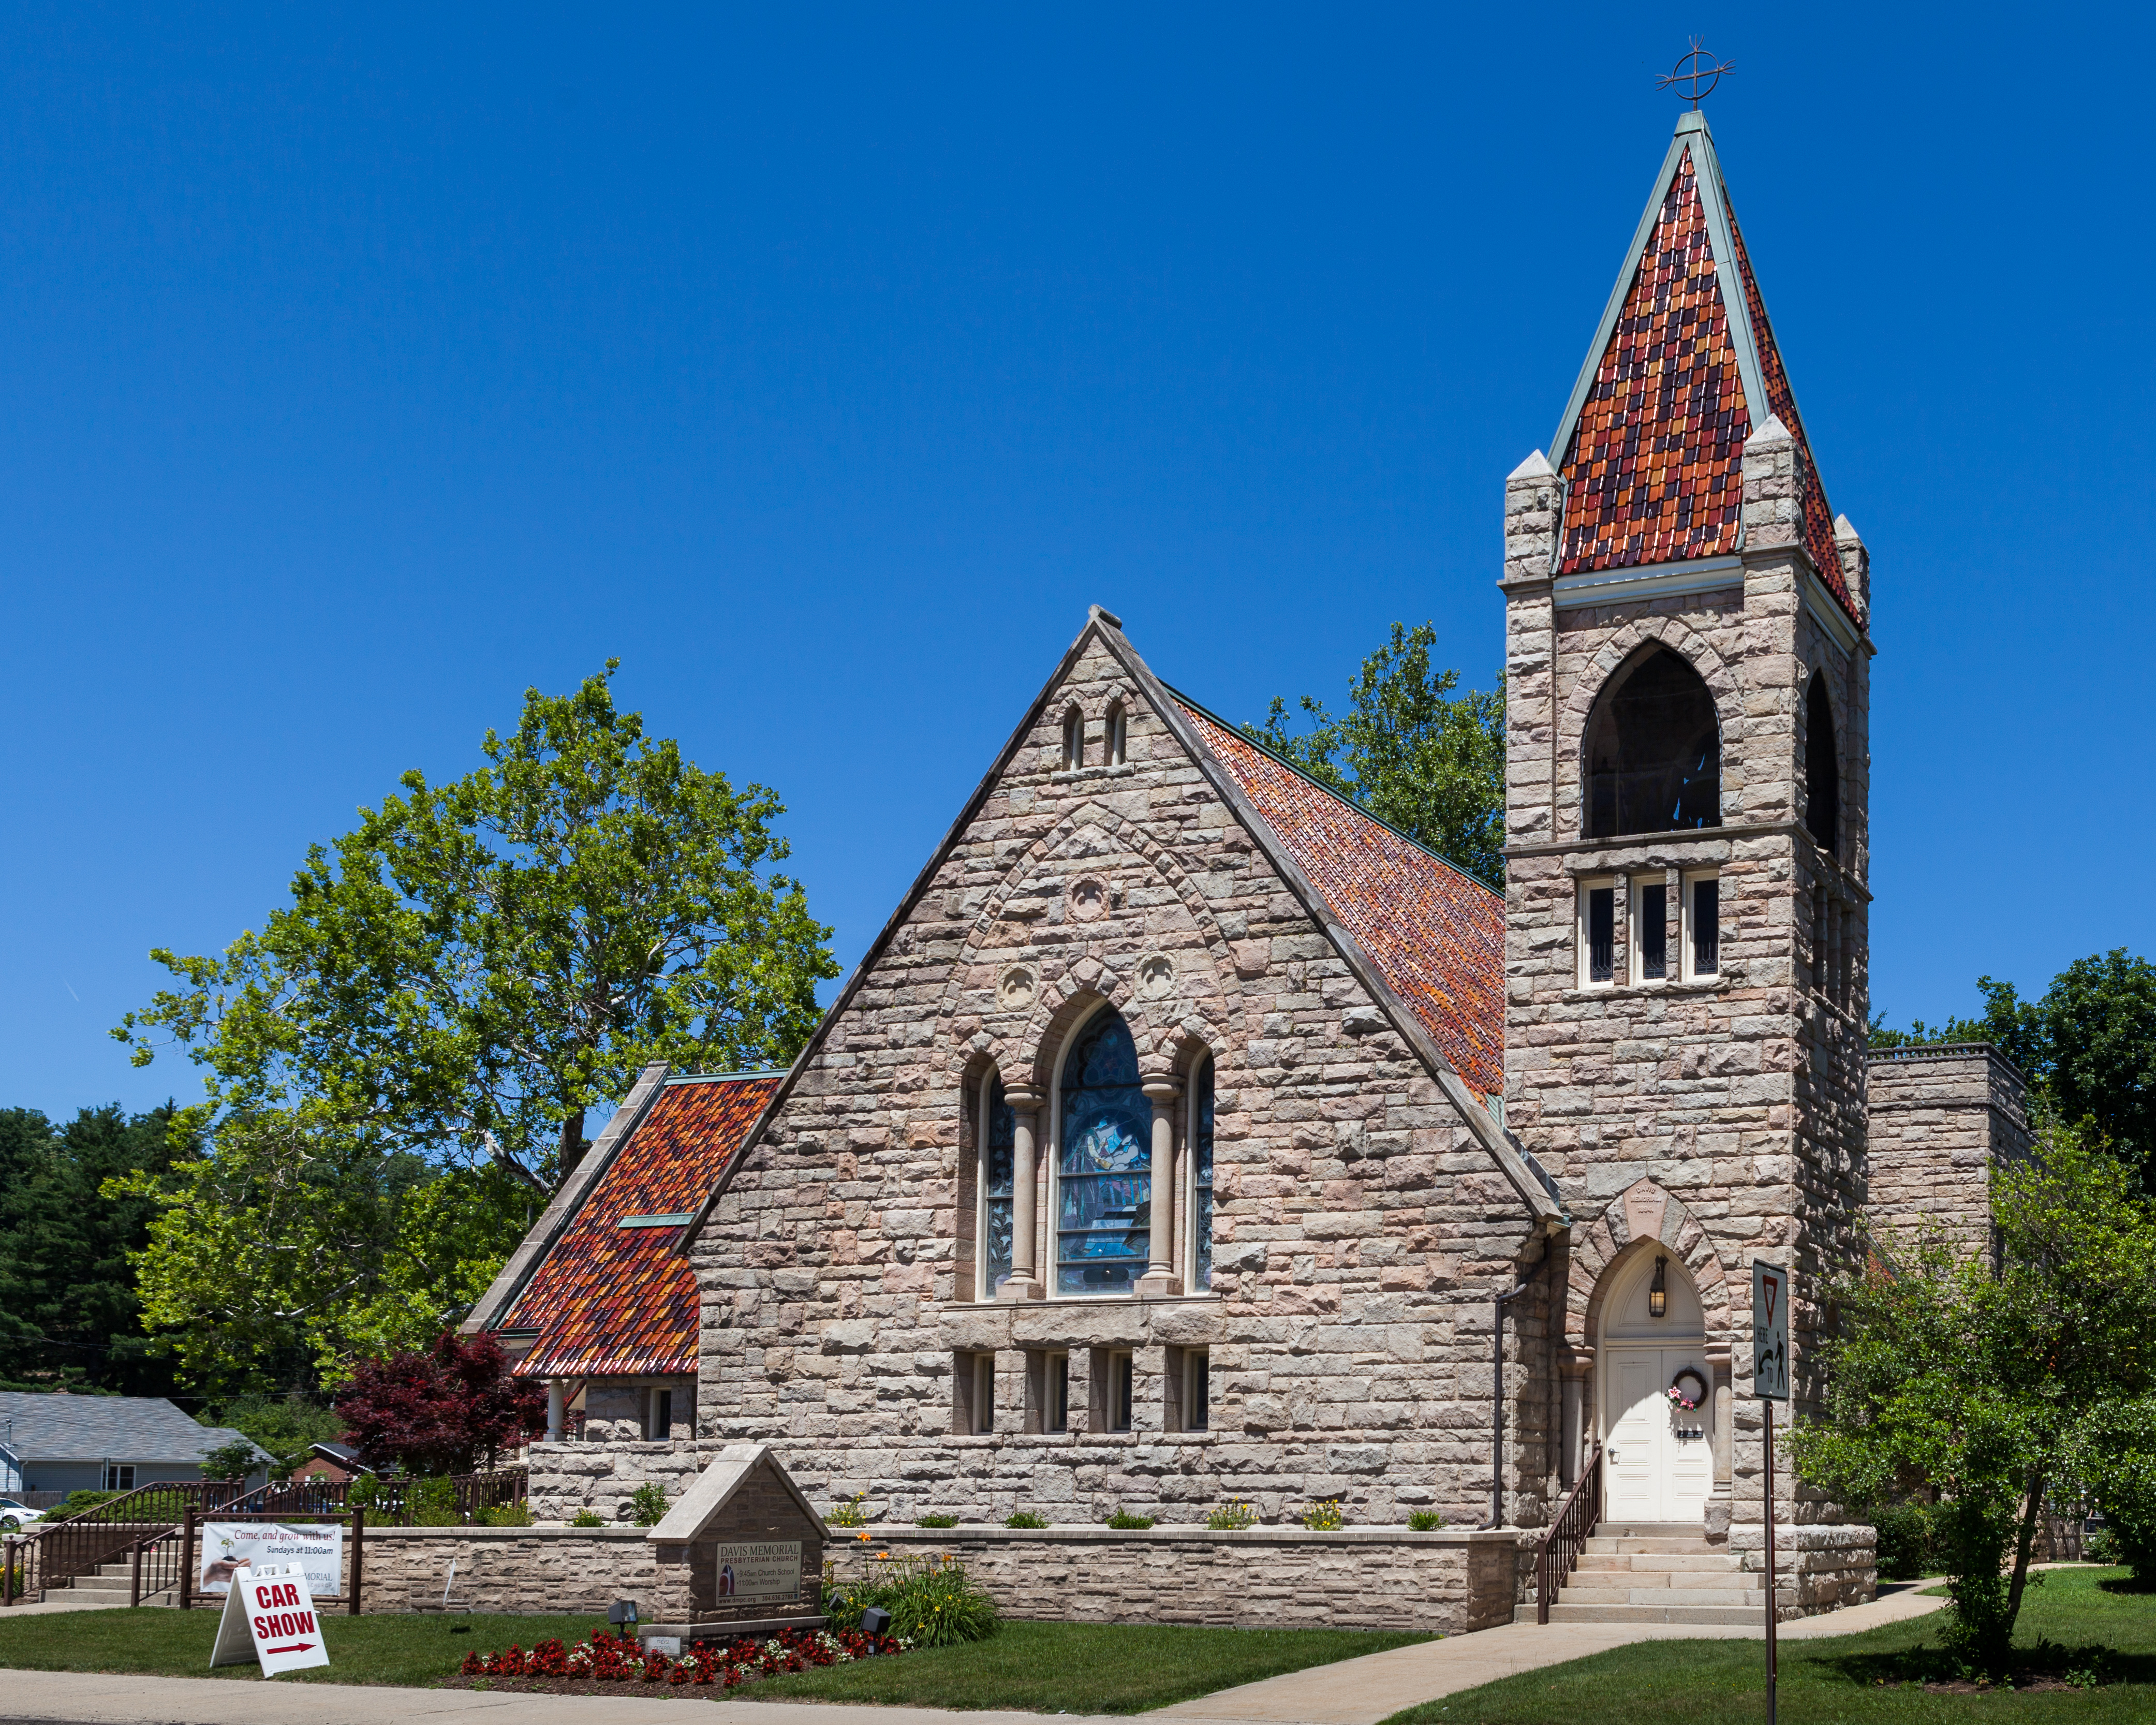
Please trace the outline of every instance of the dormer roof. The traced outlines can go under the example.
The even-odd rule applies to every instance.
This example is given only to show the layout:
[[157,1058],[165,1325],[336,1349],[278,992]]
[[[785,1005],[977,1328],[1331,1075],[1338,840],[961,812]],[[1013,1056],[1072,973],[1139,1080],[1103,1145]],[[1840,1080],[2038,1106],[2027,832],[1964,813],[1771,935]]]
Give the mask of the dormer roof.
[[1776,417],[1795,439],[1800,542],[1820,579],[1852,618],[1858,615],[1844,581],[1828,502],[1703,116],[1687,111],[1681,119],[1552,445],[1566,488],[1558,573],[1618,569],[1726,555],[1743,548],[1742,454],[1747,438]]

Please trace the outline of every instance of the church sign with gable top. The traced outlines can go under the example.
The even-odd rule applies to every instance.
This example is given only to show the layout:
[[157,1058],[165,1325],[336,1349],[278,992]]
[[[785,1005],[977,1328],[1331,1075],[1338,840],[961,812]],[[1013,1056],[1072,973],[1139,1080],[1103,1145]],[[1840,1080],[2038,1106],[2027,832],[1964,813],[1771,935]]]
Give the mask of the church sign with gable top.
[[778,1461],[765,1445],[742,1444],[722,1450],[648,1537],[656,1548],[663,1615],[646,1627],[646,1638],[716,1635],[819,1625],[824,1527]]
[[226,1596],[210,1662],[212,1668],[256,1658],[265,1678],[289,1671],[328,1666],[330,1660],[303,1564],[244,1566],[234,1574]]

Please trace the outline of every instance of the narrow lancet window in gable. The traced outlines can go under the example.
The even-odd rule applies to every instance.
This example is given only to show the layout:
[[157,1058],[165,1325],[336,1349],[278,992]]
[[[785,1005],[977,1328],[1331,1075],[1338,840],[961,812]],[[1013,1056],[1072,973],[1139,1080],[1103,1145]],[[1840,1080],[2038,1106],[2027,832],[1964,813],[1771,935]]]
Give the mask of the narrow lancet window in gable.
[[1209,1290],[1213,1258],[1214,1066],[1209,1056],[1202,1062],[1194,1081],[1191,1111],[1191,1166],[1192,1169],[1191,1217],[1192,1235],[1188,1286],[1192,1293]]
[[1718,724],[1712,696],[1697,671],[1678,654],[1663,646],[1617,675],[1599,698],[1588,736],[1585,837],[1596,838],[1719,826],[1720,771]]
[[979,1260],[981,1265],[980,1298],[992,1299],[1013,1268],[1015,1119],[999,1078],[991,1076],[983,1086],[983,1117],[978,1137],[982,1147],[979,1184],[981,1193]]
[[1062,768],[1067,771],[1075,771],[1083,765],[1084,718],[1079,710],[1074,707],[1065,715],[1063,726]]
[[1150,1245],[1151,1106],[1141,1088],[1134,1042],[1122,1014],[1107,1007],[1085,1027],[1065,1059],[1061,1076],[1056,1209],[1056,1292],[1066,1295],[1127,1293],[1147,1267]]
[[1110,766],[1124,765],[1127,756],[1127,710],[1121,701],[1117,701],[1109,708],[1106,719],[1105,742],[1105,761]]
[[1835,739],[1832,709],[1823,673],[1815,673],[1809,689],[1806,710],[1806,825],[1820,847],[1832,855],[1837,850],[1839,806],[1839,752]]

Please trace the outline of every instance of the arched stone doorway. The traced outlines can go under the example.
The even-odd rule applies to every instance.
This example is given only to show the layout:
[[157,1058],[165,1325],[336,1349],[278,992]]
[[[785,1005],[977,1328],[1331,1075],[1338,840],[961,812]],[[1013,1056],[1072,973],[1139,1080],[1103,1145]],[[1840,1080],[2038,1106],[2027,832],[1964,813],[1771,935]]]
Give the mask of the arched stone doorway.
[[[1704,1315],[1697,1288],[1683,1260],[1657,1240],[1632,1251],[1615,1268],[1600,1313],[1596,1362],[1601,1394],[1599,1427],[1604,1436],[1604,1518],[1614,1523],[1702,1523],[1715,1479],[1713,1430],[1715,1378],[1707,1360]],[[1697,1406],[1686,1410],[1667,1392],[1684,1374],[1681,1389]]]

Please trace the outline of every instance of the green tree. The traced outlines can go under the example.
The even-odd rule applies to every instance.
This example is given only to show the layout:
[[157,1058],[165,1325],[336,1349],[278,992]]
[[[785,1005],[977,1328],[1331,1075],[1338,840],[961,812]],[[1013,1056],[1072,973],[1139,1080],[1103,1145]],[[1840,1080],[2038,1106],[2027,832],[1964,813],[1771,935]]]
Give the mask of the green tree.
[[1500,891],[1503,885],[1505,696],[1503,688],[1455,695],[1460,674],[1432,667],[1435,626],[1394,624],[1389,643],[1368,657],[1350,685],[1348,709],[1337,718],[1317,697],[1303,696],[1298,704],[1312,728],[1291,731],[1285,700],[1275,698],[1262,726],[1244,726],[1244,733],[1376,817]]
[[350,1129],[319,1104],[298,1111],[266,1110],[228,1117],[208,1153],[178,1165],[165,1178],[139,1173],[108,1183],[115,1197],[148,1199],[157,1210],[137,1259],[144,1321],[160,1328],[188,1380],[226,1397],[268,1387],[287,1390],[341,1382],[357,1359],[425,1344],[477,1300],[527,1227],[532,1210],[525,1184],[496,1165],[438,1167],[407,1151],[382,1152],[371,1134]]
[[171,1165],[176,1111],[170,1106],[130,1117],[116,1105],[83,1110],[58,1130],[39,1111],[0,1110],[0,1378],[19,1384],[162,1395],[172,1389],[172,1368],[142,1329],[141,1304],[129,1255],[144,1247],[156,1205],[139,1196],[107,1203],[100,1194],[108,1178],[139,1172],[157,1178]]
[[624,1093],[647,1060],[708,1069],[788,1060],[816,1022],[815,983],[835,974],[827,929],[811,920],[799,886],[770,868],[788,853],[770,824],[783,809],[769,790],[701,768],[613,703],[612,662],[567,697],[528,691],[516,731],[484,737],[485,767],[439,787],[418,772],[331,847],[314,846],[292,885],[292,901],[216,957],[153,952],[181,981],[114,1031],[144,1065],[167,1037],[206,1067],[219,1117],[298,1108],[381,1149],[492,1163],[540,1191],[582,1153],[586,1110]]
[[1973,1657],[1995,1669],[2004,1661],[2025,1588],[2032,1540],[2047,1491],[2071,1477],[2092,1410],[2148,1394],[2156,1363],[2156,1221],[2119,1164],[2054,1129],[2030,1160],[1999,1168],[1991,1183],[1999,1260],[1936,1235],[1896,1240],[1900,1274],[1875,1270],[1836,1290],[1841,1327],[1828,1348],[1825,1414],[1793,1434],[1793,1448],[1805,1477],[1852,1506],[1882,1505],[1912,1497],[1933,1500],[1933,1548],[1947,1570],[1956,1637]]
[[1985,976],[1977,981],[1985,1004],[1979,1019],[1951,1018],[1936,1031],[1918,1019],[1907,1033],[1889,1029],[1881,1015],[1872,1019],[1871,1041],[1874,1049],[1946,1042],[1989,1042],[2031,1079],[2041,1106],[2067,1123],[2087,1128],[2116,1156],[2138,1171],[2145,1189],[2156,1193],[2156,966],[2121,948],[2076,961],[2056,976],[2041,999],[2024,1001],[2012,983]]
[[342,1441],[346,1424],[332,1408],[293,1391],[278,1396],[249,1391],[196,1414],[198,1423],[206,1426],[236,1430],[279,1459],[280,1471],[288,1472],[307,1459],[313,1443]]

